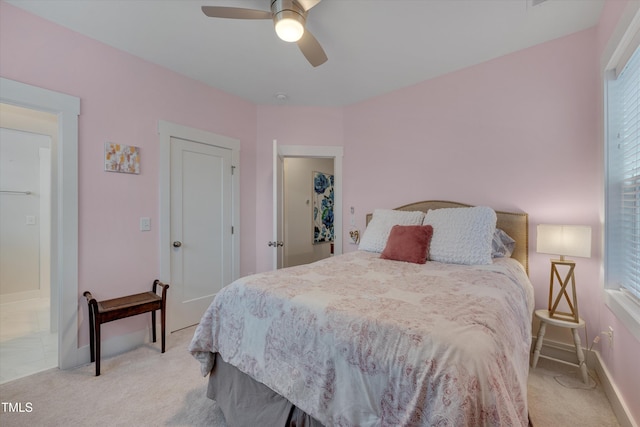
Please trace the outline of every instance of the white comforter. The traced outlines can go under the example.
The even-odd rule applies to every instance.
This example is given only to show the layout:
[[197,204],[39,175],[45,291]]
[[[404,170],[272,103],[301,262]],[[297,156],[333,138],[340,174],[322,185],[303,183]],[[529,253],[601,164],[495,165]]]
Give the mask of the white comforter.
[[426,426],[527,425],[527,382],[533,300],[532,287],[521,265],[513,260],[499,260],[488,266],[465,266],[428,262],[422,265],[380,259],[378,254],[357,251],[311,264],[245,277],[224,288],[203,316],[188,350],[201,362],[202,375],[208,375],[213,365],[213,353],[218,352],[224,360],[272,389],[327,426]]

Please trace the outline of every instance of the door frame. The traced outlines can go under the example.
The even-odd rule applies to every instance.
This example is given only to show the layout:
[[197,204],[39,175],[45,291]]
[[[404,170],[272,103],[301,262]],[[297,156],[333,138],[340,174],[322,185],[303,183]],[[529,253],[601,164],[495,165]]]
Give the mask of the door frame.
[[58,119],[58,138],[57,145],[51,152],[52,181],[51,202],[51,287],[58,290],[57,296],[52,294],[52,303],[58,304],[58,365],[60,369],[69,369],[85,362],[78,347],[78,318],[79,304],[78,283],[78,119],[80,112],[80,98],[0,77],[0,102],[40,111],[56,114]]
[[[315,146],[293,145],[278,145],[277,140],[273,140],[274,150],[274,157],[279,156],[284,158],[289,157],[316,158],[332,158],[334,162],[334,253],[336,255],[342,254],[343,250],[342,227],[342,190],[343,146]],[[277,251],[273,251],[272,269],[276,270],[278,266],[278,260]],[[274,219],[273,232],[274,241],[277,241],[278,231],[278,221]],[[277,210],[281,208],[276,201],[274,196],[273,216],[277,218]],[[274,177],[274,195],[277,191],[275,187],[278,185]],[[276,172],[274,169],[273,173],[275,178]]]
[[[159,169],[160,197],[159,241],[160,245],[160,280],[170,284],[171,276],[171,161],[171,137],[178,138],[232,150],[232,164],[233,170],[231,182],[232,202],[232,223],[234,231],[231,241],[232,247],[232,280],[239,278],[240,262],[240,141],[232,138],[162,120],[158,121],[158,129],[160,144],[160,165]],[[167,319],[169,331],[172,327],[172,316],[168,315]]]

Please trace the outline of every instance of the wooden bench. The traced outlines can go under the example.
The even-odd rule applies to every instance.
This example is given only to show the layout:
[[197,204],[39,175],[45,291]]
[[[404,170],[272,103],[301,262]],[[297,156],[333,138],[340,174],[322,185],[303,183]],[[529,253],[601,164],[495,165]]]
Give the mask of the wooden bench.
[[[146,292],[103,301],[97,301],[88,290],[83,293],[87,300],[89,310],[91,362],[95,362],[96,372],[96,376],[100,376],[100,332],[102,324],[111,321],[149,312],[151,312],[152,324],[152,341],[156,343],[156,310],[161,310],[161,331],[162,337],[161,352],[165,353],[165,330],[166,308],[166,295],[169,285],[163,283],[156,279],[153,283],[152,292]],[[158,286],[162,287],[162,291],[161,296],[157,294]]]

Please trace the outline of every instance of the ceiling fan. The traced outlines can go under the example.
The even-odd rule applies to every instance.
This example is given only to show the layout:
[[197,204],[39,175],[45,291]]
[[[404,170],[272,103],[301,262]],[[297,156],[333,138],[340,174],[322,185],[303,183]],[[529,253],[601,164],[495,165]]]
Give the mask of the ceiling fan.
[[274,23],[276,32],[281,39],[288,42],[296,42],[300,50],[312,66],[316,67],[327,61],[327,57],[323,49],[317,40],[305,27],[306,18],[310,9],[322,0],[270,0],[270,11],[232,7],[214,6],[202,6],[203,13],[209,17],[239,19],[272,19]]

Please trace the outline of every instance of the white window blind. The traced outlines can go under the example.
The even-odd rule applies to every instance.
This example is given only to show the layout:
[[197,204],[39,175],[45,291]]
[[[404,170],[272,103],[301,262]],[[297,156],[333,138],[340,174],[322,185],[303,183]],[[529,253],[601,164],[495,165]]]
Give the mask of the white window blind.
[[622,290],[633,300],[640,303],[640,49],[636,49],[622,70],[611,73],[607,85],[607,126],[608,130],[607,153],[607,213],[605,226],[607,249],[607,287]]

